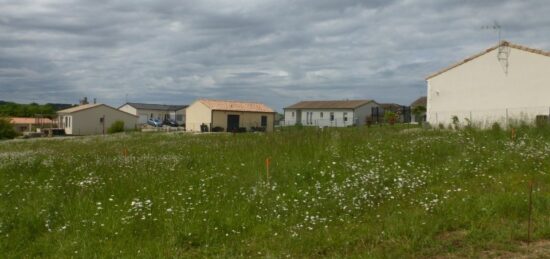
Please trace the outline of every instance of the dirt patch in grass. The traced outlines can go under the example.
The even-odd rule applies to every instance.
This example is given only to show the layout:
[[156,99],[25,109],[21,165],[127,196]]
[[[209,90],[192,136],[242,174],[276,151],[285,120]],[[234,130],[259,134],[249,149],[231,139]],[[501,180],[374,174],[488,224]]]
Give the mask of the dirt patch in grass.
[[[462,251],[458,251],[455,253],[451,252],[433,257],[438,259],[449,258],[453,259],[458,258],[476,258],[507,259],[511,258],[518,259],[527,259],[550,258],[550,240],[538,240],[540,241],[533,242],[529,245],[524,242],[520,243],[518,247],[516,247],[510,251],[499,249],[487,250],[471,254],[468,252]],[[461,231],[459,232],[455,231],[441,234],[440,237],[445,240],[450,240],[451,243],[457,242],[461,242],[459,236],[464,235],[465,237],[465,231]]]
[[540,240],[529,244],[522,242],[518,250],[514,252],[508,251],[504,251],[494,250],[484,251],[480,253],[480,258],[515,258],[527,259],[536,258],[550,258],[550,240]]

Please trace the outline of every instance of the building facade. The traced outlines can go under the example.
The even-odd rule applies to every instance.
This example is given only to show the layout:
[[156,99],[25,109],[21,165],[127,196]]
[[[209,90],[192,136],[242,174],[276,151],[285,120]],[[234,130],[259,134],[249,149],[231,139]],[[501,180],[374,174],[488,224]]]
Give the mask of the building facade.
[[374,107],[379,107],[378,103],[372,100],[339,100],[337,101],[302,101],[284,108],[284,125],[288,126],[297,125],[325,127],[344,127],[356,125],[365,125],[368,121],[372,119],[372,112]]
[[68,135],[86,135],[105,134],[115,121],[123,121],[125,130],[132,130],[136,128],[137,120],[137,116],[128,113],[109,106],[104,104],[86,104],[59,111],[58,112],[58,121],[59,127],[63,128]]
[[156,104],[134,103],[126,103],[118,108],[119,110],[138,116],[138,124],[146,124],[149,119],[154,119],[164,121],[169,119],[175,121],[179,125],[184,125],[187,105],[168,105]]
[[453,123],[453,117],[461,122],[469,122],[482,127],[487,127],[496,122],[506,126],[511,122],[520,120],[533,123],[537,116],[548,116],[550,109],[550,61],[550,52],[542,51],[503,41],[497,45],[427,77],[427,121],[434,126],[440,124],[447,125]]
[[275,115],[275,113],[272,109],[261,103],[224,100],[199,99],[189,106],[186,111],[186,130],[198,132],[203,131],[224,131],[228,132],[243,131],[273,131]]

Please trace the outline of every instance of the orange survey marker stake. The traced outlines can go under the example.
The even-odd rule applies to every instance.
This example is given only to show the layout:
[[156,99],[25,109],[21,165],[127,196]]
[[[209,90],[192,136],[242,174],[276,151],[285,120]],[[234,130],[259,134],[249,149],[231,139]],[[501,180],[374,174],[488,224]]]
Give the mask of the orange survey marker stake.
[[270,173],[269,175],[269,170],[271,161],[270,158],[266,158],[265,160],[266,170],[266,175],[269,182]]
[[126,157],[128,156],[128,150],[129,149],[125,148],[123,150],[123,156]]
[[516,139],[516,132],[515,128],[512,128],[511,131],[511,137],[512,141],[515,141]]

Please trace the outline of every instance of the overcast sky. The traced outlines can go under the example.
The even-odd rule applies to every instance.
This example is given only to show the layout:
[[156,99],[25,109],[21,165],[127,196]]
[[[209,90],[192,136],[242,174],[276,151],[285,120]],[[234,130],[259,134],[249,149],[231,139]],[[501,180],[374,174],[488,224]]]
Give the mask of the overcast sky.
[[548,0],[513,1],[495,0],[380,0],[366,1],[344,0],[290,0],[164,1],[118,0],[114,1],[0,0],[0,100],[28,103],[37,102],[76,103],[83,96],[116,106],[128,101],[173,104],[187,104],[198,98],[216,98],[261,101],[278,110],[300,100],[325,99],[374,99],[380,102],[410,103],[426,91],[425,76],[496,44],[499,36],[495,31],[481,28],[497,21],[502,27],[502,38],[518,44],[550,50],[550,5]]

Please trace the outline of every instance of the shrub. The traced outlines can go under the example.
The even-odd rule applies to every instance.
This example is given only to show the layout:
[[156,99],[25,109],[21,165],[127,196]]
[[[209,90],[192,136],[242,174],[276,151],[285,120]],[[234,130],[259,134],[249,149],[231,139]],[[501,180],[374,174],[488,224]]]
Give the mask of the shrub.
[[537,115],[536,118],[535,123],[536,127],[541,128],[546,128],[548,126],[549,122],[549,116],[547,115]]
[[500,133],[502,130],[502,128],[498,122],[494,122],[491,126],[491,130],[494,132]]
[[124,122],[119,120],[117,120],[108,128],[108,132],[109,134],[123,132],[124,130]]
[[0,118],[0,139],[11,139],[18,135],[17,134],[8,119],[2,118]]
[[395,123],[397,120],[397,114],[391,111],[387,111],[384,113],[384,117],[385,121],[391,125],[395,124]]
[[458,131],[460,122],[458,116],[454,115],[456,116],[452,116],[452,124],[455,130],[456,128]]

